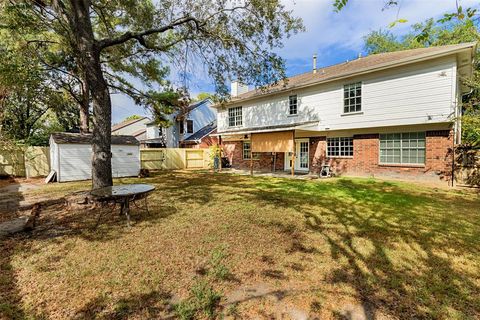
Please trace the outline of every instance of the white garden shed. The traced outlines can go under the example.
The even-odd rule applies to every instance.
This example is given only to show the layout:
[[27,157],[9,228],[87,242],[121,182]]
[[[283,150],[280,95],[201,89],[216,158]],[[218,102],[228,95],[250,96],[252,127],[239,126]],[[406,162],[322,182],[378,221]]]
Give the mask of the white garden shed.
[[[91,144],[92,134],[66,133],[53,133],[50,138],[50,169],[56,173],[56,181],[61,182],[91,179],[92,165],[92,148]],[[138,176],[140,169],[140,157],[139,142],[134,136],[116,135],[112,135],[111,139],[112,163],[112,177],[119,177]]]

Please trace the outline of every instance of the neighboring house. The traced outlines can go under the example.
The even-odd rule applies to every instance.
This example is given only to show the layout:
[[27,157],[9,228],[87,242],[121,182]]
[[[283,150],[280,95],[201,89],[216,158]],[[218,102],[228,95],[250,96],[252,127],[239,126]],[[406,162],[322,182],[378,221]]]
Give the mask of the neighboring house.
[[161,147],[176,148],[180,147],[197,148],[206,148],[216,143],[217,138],[212,136],[216,129],[216,109],[212,108],[212,101],[209,99],[205,99],[192,104],[182,113],[176,113],[170,116],[169,120],[173,123],[170,127],[162,128],[155,124],[152,120],[146,124],[146,139],[141,142],[146,147]]
[[131,135],[135,137],[139,141],[146,139],[146,124],[151,121],[146,117],[142,117],[137,119],[126,120],[112,126],[112,135]]
[[292,170],[302,172],[319,173],[324,165],[337,174],[428,178],[449,177],[452,164],[451,148],[461,140],[461,125],[457,116],[461,114],[461,97],[470,90],[461,83],[461,78],[471,78],[473,69],[473,59],[476,43],[425,48],[372,55],[316,70],[314,56],[314,71],[289,78],[286,84],[281,83],[270,87],[268,91],[255,90],[247,91],[246,87],[232,82],[232,100],[225,105],[218,105],[217,132],[221,140],[225,154],[234,168],[269,170]]

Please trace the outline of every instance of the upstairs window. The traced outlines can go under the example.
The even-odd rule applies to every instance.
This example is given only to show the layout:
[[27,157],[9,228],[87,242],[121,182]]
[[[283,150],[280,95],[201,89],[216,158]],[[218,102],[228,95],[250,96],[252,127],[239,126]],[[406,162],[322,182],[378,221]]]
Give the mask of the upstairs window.
[[330,157],[353,157],[353,138],[351,137],[336,137],[334,138],[327,138],[327,156]]
[[425,164],[425,132],[412,132],[410,133],[402,133],[380,134],[380,163],[385,164]]
[[360,112],[361,110],[361,89],[362,85],[360,81],[356,83],[344,85],[344,113]]
[[184,123],[183,121],[179,121],[178,123],[179,127],[179,132],[180,134],[184,134]]
[[242,126],[243,122],[242,121],[242,108],[241,106],[239,107],[233,107],[228,109],[228,123],[229,127],[231,127]]
[[297,95],[292,95],[290,96],[289,97],[289,115],[297,115],[298,113],[298,104]]
[[194,131],[193,120],[187,120],[187,133],[193,133]]

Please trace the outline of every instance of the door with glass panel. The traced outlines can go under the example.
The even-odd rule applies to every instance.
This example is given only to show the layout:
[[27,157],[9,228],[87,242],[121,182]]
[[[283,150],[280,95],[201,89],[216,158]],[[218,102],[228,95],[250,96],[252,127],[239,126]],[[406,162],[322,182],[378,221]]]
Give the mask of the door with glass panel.
[[[295,144],[296,148],[296,154],[294,168],[295,171],[309,171],[309,139],[297,139]],[[292,153],[285,153],[285,170],[291,170],[292,162]]]

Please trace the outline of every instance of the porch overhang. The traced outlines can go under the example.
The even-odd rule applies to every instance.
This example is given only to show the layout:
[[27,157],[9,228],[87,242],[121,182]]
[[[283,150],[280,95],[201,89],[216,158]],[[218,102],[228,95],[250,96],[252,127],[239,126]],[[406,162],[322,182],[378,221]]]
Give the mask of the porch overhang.
[[228,136],[243,135],[257,133],[266,133],[286,131],[301,130],[314,131],[318,131],[317,126],[318,128],[319,120],[308,121],[299,123],[291,124],[278,125],[272,126],[256,127],[241,129],[227,130],[218,132],[212,136],[224,136],[222,137]]
[[251,147],[251,152],[294,152],[294,131],[292,130],[290,131],[264,132],[262,133],[253,133],[250,135]]

